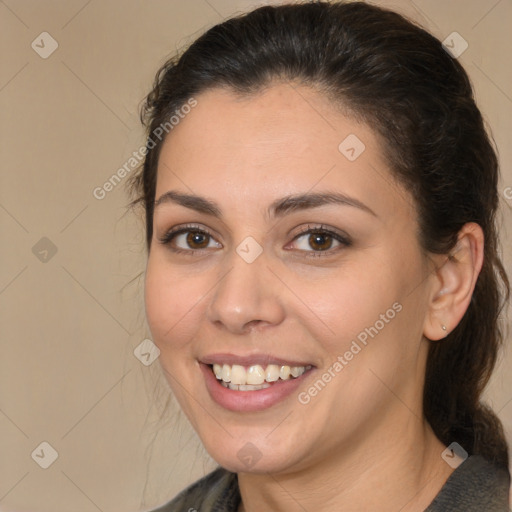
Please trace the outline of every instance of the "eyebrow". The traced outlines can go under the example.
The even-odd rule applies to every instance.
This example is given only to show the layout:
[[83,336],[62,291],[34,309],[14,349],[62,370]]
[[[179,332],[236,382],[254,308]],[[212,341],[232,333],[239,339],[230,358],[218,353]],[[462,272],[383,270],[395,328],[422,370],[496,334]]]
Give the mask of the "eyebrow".
[[[267,211],[271,217],[281,217],[292,212],[333,204],[355,207],[372,215],[378,217],[376,213],[366,205],[357,199],[340,193],[325,192],[323,193],[307,193],[295,195],[291,195],[275,200],[269,207]],[[163,204],[172,203],[194,210],[200,213],[220,218],[222,218],[222,211],[218,204],[211,200],[197,195],[183,193],[171,190],[161,195],[154,203],[154,209]]]

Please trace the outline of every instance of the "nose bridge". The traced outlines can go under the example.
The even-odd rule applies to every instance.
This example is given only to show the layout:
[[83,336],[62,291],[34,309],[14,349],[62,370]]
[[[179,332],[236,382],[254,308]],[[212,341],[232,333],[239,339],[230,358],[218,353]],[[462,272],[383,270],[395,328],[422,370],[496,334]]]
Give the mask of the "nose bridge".
[[235,248],[226,262],[226,269],[216,286],[209,305],[208,312],[210,321],[223,325],[234,332],[243,332],[248,323],[275,324],[282,321],[283,309],[277,288],[280,284],[268,267],[269,263],[268,258],[254,239],[246,239]]

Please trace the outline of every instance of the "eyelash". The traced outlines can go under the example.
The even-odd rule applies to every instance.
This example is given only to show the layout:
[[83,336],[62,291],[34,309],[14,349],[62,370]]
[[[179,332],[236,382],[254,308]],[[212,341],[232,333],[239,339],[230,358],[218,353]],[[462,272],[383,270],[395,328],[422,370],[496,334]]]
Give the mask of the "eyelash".
[[[309,225],[295,236],[292,241],[296,240],[307,234],[315,234],[326,235],[338,241],[341,245],[336,248],[322,251],[313,250],[309,251],[299,250],[306,253],[306,257],[326,257],[331,255],[344,247],[352,246],[352,241],[346,235],[342,235],[326,228],[322,225],[318,227],[312,227]],[[207,236],[214,239],[214,237],[207,229],[198,227],[197,225],[187,225],[169,230],[158,240],[164,245],[168,245],[171,251],[178,254],[185,254],[191,256],[198,255],[209,249],[183,249],[169,246],[175,237],[181,234],[190,232]]]

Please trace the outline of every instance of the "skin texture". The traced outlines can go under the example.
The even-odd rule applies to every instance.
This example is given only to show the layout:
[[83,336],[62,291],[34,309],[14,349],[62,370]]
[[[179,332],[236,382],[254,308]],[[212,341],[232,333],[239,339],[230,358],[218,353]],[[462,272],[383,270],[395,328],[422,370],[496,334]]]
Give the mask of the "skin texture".
[[[304,86],[276,83],[256,95],[240,97],[227,90],[214,89],[197,96],[197,106],[174,128],[164,143],[159,162],[156,199],[169,190],[195,194],[215,201],[223,212],[221,220],[174,203],[162,203],[155,208],[153,239],[146,269],[146,312],[153,339],[161,352],[160,361],[169,385],[211,456],[224,467],[238,473],[243,504],[239,510],[394,511],[425,510],[453,470],[441,459],[442,445],[423,418],[421,401],[428,344],[445,337],[459,322],[467,308],[482,261],[483,239],[480,227],[471,223],[462,228],[454,256],[424,254],[418,242],[416,213],[412,197],[394,180],[383,156],[382,143],[372,129],[341,113],[317,92]],[[278,404],[259,412],[232,412],[214,403],[208,394],[198,360],[211,353],[268,354],[283,358],[309,362],[316,367],[298,391],[305,391],[348,349],[358,334],[374,324],[396,302],[403,307],[307,405],[299,403],[296,392]],[[274,220],[266,209],[277,198],[307,192],[339,192],[359,200],[375,213],[348,205],[333,204],[290,213]],[[189,224],[211,232],[204,244],[187,245],[185,233],[166,246],[159,241],[169,229]],[[302,228],[323,226],[350,237],[350,246],[328,238],[324,244],[331,249],[321,252],[307,234],[297,238]],[[355,134],[366,146],[362,154],[352,163],[337,148],[349,134]],[[249,235],[262,246],[263,253],[249,265],[234,250]],[[249,441],[258,448],[262,458],[249,470],[236,454]],[[172,251],[172,246],[190,251],[182,255]]]

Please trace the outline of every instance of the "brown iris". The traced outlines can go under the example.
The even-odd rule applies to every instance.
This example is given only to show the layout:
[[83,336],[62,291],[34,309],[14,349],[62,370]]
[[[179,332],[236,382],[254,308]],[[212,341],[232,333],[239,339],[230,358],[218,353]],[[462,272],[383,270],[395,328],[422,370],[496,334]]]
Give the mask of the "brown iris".
[[311,233],[308,240],[312,248],[322,251],[327,250],[331,247],[332,243],[332,238],[330,235],[319,233]]
[[[205,248],[208,246],[209,240],[209,235],[204,234],[195,232],[189,232],[186,238],[186,242],[190,247],[200,249]],[[202,238],[203,240],[201,244],[201,241],[197,242],[197,240]]]

